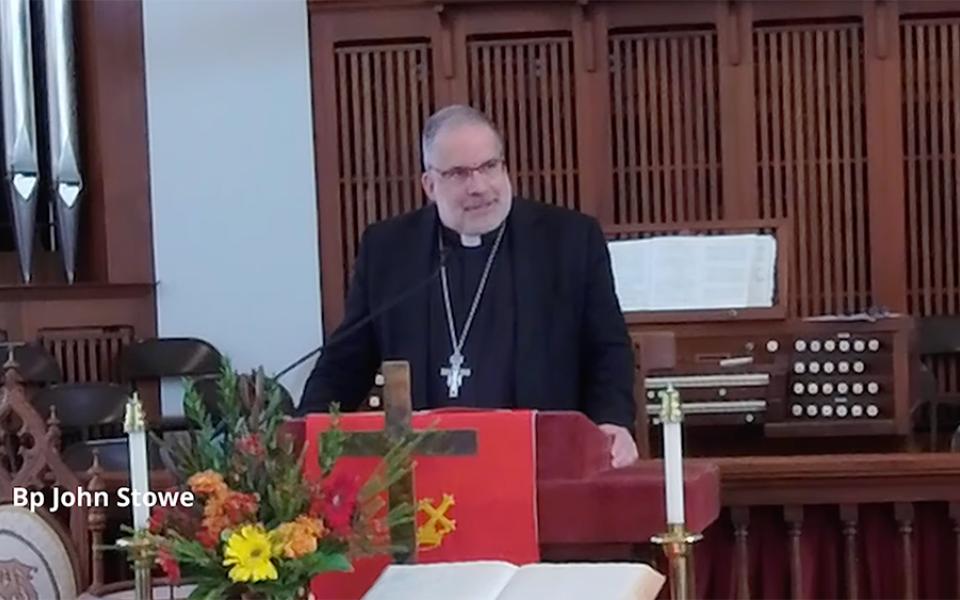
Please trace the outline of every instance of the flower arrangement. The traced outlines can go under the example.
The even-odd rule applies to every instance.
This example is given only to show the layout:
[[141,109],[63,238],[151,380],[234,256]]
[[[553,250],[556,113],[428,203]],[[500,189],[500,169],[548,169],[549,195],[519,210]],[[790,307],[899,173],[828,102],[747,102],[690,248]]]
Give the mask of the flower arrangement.
[[[182,489],[191,489],[197,500],[192,507],[153,509],[148,530],[133,533],[151,548],[161,569],[174,583],[184,577],[197,584],[190,598],[306,598],[311,578],[323,572],[350,570],[353,558],[395,550],[389,539],[389,527],[413,520],[413,506],[405,505],[387,507],[382,495],[389,485],[407,474],[416,439],[394,445],[384,457],[379,469],[366,482],[335,468],[343,451],[345,435],[339,428],[339,415],[334,407],[332,427],[316,441],[322,474],[318,481],[306,481],[302,475],[303,451],[296,451],[295,439],[285,431],[279,386],[260,371],[254,376],[238,375],[226,360],[217,380],[217,402],[209,410],[194,384],[185,383],[184,412],[193,427],[181,441],[165,446]],[[219,424],[212,413],[219,413]]]

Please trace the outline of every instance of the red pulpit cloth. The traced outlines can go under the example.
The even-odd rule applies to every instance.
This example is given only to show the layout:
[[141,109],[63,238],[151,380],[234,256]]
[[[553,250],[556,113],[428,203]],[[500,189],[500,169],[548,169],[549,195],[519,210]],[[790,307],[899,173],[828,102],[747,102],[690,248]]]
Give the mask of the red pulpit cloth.
[[[456,498],[449,515],[456,520],[456,531],[445,538],[441,548],[418,554],[419,562],[488,559],[498,559],[520,564],[539,559],[537,546],[567,560],[579,558],[591,559],[650,541],[650,537],[666,530],[663,467],[660,460],[645,460],[633,466],[617,470],[610,468],[609,439],[586,417],[578,412],[440,411],[415,414],[413,422],[416,429],[435,422],[438,429],[475,429],[478,434],[478,457],[417,457],[416,498],[432,497],[435,506],[446,492]],[[703,460],[686,460],[684,470],[686,529],[701,533],[720,516],[719,474],[716,465]],[[345,600],[361,597],[390,559],[383,557],[359,562],[353,575],[325,575],[316,579],[312,588],[318,600]],[[289,429],[314,444],[318,433],[330,423],[328,415],[312,415],[304,422],[292,422]],[[383,427],[383,414],[344,415],[344,429],[378,431]],[[318,468],[315,451],[308,449],[307,475],[316,476]],[[373,459],[350,459],[360,470],[373,468]]]
[[[437,430],[475,430],[477,435],[477,454],[464,456],[415,456],[414,484],[416,500],[428,499],[434,510],[442,509],[445,517],[455,521],[455,529],[444,536],[438,547],[418,550],[416,561],[422,563],[474,560],[504,560],[518,565],[540,560],[536,526],[534,413],[529,411],[427,411],[413,415],[412,424],[415,430],[430,428]],[[389,562],[389,556],[357,561],[354,574],[325,574],[314,581],[313,591],[318,600],[345,600],[362,596]],[[319,473],[315,445],[318,434],[329,426],[329,415],[309,415],[306,424],[307,456],[305,470],[308,477],[315,478]],[[383,413],[342,415],[342,429],[346,431],[383,431]],[[377,464],[377,458],[343,457],[337,468],[355,469],[365,477]],[[429,510],[418,511],[418,526],[427,523]],[[452,496],[453,503],[443,508],[444,495]]]

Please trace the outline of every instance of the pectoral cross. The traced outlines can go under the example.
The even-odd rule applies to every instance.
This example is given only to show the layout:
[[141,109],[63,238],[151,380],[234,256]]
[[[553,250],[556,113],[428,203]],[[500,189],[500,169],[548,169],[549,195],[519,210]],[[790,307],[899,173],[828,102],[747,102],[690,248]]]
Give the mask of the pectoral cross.
[[463,366],[464,358],[459,352],[454,352],[449,359],[449,367],[443,367],[440,371],[441,376],[446,378],[446,382],[449,392],[449,398],[458,398],[460,388],[463,384],[463,379],[471,375],[471,369]]

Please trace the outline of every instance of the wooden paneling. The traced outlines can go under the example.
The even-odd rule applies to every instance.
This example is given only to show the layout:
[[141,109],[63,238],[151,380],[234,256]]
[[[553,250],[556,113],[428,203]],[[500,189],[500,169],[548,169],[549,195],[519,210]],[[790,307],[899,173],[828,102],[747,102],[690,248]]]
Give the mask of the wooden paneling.
[[341,218],[339,236],[342,242],[342,255],[346,260],[345,277],[349,275],[363,231],[369,224],[419,208],[424,201],[419,178],[421,170],[420,134],[424,123],[434,107],[431,85],[431,52],[426,41],[408,43],[349,46],[338,47],[335,51],[338,126],[339,197]]
[[143,19],[141,1],[135,0],[122,2],[74,2],[78,30],[77,61],[80,80],[78,88],[79,132],[85,170],[86,218],[81,219],[81,247],[78,266],[80,280],[101,283],[145,283],[154,281],[154,264],[151,221],[145,73],[143,50]]
[[[878,306],[920,314],[953,314],[960,310],[960,210],[956,208],[960,101],[960,30],[956,3],[830,2],[691,2],[680,5],[658,1],[631,3],[513,2],[498,4],[467,0],[440,5],[431,14],[420,1],[382,4],[368,27],[363,19],[365,5],[311,2],[313,28],[335,42],[313,44],[315,73],[336,82],[328,96],[316,81],[318,120],[339,128],[336,155],[338,193],[330,192],[331,177],[320,177],[324,276],[339,281],[324,288],[325,316],[336,324],[358,238],[365,224],[420,204],[408,202],[408,191],[419,202],[416,130],[426,113],[447,102],[469,102],[487,112],[503,131],[517,193],[595,215],[606,225],[783,218],[792,222],[789,309],[794,316],[862,312]],[[401,75],[397,56],[411,56],[424,72],[415,94],[400,94],[412,75]]]
[[564,35],[529,39],[470,39],[467,43],[469,98],[471,105],[487,113],[498,126],[506,141],[508,166],[515,185],[515,193],[576,210],[580,208],[578,188],[576,102],[573,78],[573,48],[571,36]]
[[666,32],[617,33],[610,36],[611,95],[614,198],[614,224],[706,221],[723,218],[720,149],[717,37],[713,30],[683,30]]
[[791,267],[792,313],[800,316],[858,312],[870,306],[869,238],[866,179],[866,139],[864,127],[864,102],[863,31],[858,23],[849,24],[761,26],[754,31],[756,55],[758,153],[757,176],[760,192],[762,217],[785,217],[793,219],[796,244]]

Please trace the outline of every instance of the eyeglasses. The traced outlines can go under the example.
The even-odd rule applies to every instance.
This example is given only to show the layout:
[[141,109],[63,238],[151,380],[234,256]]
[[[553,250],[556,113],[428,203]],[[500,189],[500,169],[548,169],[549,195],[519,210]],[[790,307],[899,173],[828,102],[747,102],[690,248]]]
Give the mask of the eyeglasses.
[[457,166],[449,168],[445,170],[439,170],[431,166],[429,169],[434,171],[440,175],[440,177],[446,180],[459,183],[466,183],[474,173],[482,177],[490,177],[501,172],[504,162],[503,158],[497,157],[473,167],[465,166]]

